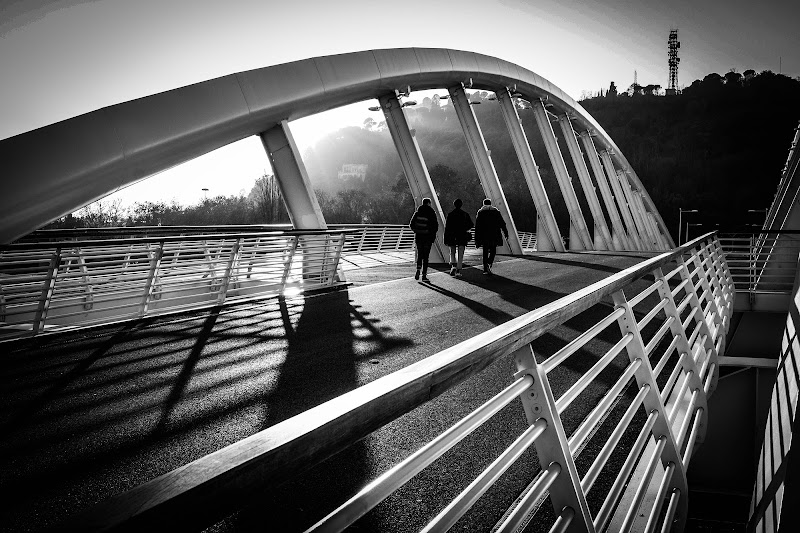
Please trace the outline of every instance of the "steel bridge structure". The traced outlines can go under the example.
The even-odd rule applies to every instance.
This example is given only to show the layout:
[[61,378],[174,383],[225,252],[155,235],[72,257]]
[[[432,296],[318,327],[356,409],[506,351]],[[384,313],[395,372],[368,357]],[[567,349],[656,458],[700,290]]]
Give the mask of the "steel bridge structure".
[[[797,394],[793,327],[787,326],[783,352],[772,357],[736,361],[727,355],[743,297],[752,312],[760,306],[795,307],[797,254],[776,231],[789,229],[794,216],[796,155],[791,155],[768,226],[757,237],[722,239],[713,232],[677,247],[633,167],[603,129],[578,103],[549,81],[520,66],[475,52],[413,48],[370,51],[316,58],[243,72],[119,104],[0,141],[5,180],[0,202],[0,333],[15,338],[283,294],[335,287],[346,282],[343,260],[367,254],[413,253],[411,234],[401,226],[330,226],[325,221],[291,131],[291,120],[367,99],[378,99],[415,202],[429,196],[441,221],[445,218],[415,135],[403,112],[403,100],[416,90],[444,88],[449,94],[483,189],[508,223],[511,237],[500,253],[515,255],[565,251],[564,235],[570,251],[643,254],[641,262],[420,361],[77,513],[61,525],[91,531],[156,529],[177,516],[185,529],[201,530],[232,511],[246,495],[280,484],[469,379],[501,359],[512,359],[517,370],[492,398],[353,495],[349,495],[308,531],[343,531],[513,401],[521,404],[527,428],[426,525],[424,531],[445,531],[453,527],[527,449],[534,450],[540,468],[528,487],[497,520],[496,531],[520,531],[546,500],[555,518],[544,531],[685,531],[690,503],[687,472],[701,449],[721,445],[711,436],[712,401],[724,367],[779,369],[758,477],[751,499],[751,530],[778,531],[786,470],[766,472],[777,456],[787,458]],[[41,233],[31,242],[23,240],[43,225],[119,189],[222,146],[256,134],[261,138],[290,215],[291,228],[195,228],[177,236],[155,228],[71,236]],[[537,215],[536,233],[518,231],[467,93],[469,89],[492,91],[497,99]],[[531,108],[570,219],[569,228],[559,228],[518,114],[521,108]],[[605,313],[545,358],[536,356],[532,343],[542,335],[600,306]],[[548,376],[585,349],[597,355],[595,363],[576,376],[566,391],[554,392]],[[629,450],[596,508],[588,504],[597,480],[620,445]],[[585,405],[580,396],[620,359],[624,363],[596,405]],[[578,472],[575,459],[605,423],[612,427],[605,443],[597,445],[587,472]],[[445,260],[447,250],[439,237],[433,259]],[[581,421],[569,429],[561,419],[569,411]],[[559,146],[554,127],[559,129],[566,147]],[[578,176],[570,176],[565,157]]]

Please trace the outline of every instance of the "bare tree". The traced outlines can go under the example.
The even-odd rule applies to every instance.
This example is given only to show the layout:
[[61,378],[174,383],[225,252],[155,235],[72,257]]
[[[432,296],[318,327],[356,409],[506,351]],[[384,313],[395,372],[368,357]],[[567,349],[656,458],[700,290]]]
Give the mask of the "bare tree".
[[265,223],[273,223],[287,221],[286,211],[277,181],[274,175],[264,173],[262,176],[257,179],[247,198],[253,202],[259,218]]

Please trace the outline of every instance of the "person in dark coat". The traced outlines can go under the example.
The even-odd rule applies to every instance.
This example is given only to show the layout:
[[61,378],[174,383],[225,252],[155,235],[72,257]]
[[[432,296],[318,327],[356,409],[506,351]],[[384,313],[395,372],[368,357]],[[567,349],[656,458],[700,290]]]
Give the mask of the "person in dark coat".
[[469,232],[474,225],[472,220],[468,213],[461,209],[463,202],[459,198],[453,201],[454,209],[447,215],[444,233],[444,244],[449,247],[450,251],[451,276],[461,277],[461,271],[463,264],[463,258],[466,246],[472,237]]
[[417,250],[416,272],[415,279],[419,280],[421,275],[423,281],[429,281],[427,274],[429,255],[438,231],[438,222],[435,211],[431,206],[431,198],[423,198],[422,203],[412,217],[409,226],[415,234],[415,242]]
[[505,222],[499,210],[491,205],[491,200],[487,198],[483,201],[483,205],[476,215],[475,228],[475,246],[483,248],[483,262],[484,274],[491,275],[491,269],[496,253],[496,246],[503,246],[503,234],[508,241],[508,230]]

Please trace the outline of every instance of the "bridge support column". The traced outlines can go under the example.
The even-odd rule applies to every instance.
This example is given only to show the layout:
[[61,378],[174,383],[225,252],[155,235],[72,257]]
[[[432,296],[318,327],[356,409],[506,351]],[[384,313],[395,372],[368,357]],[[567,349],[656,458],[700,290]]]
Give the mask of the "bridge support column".
[[612,238],[609,231],[587,167],[577,141],[575,133],[568,115],[563,113],[558,119],[566,143],[580,181],[594,221],[595,249],[604,250],[614,250]]
[[484,191],[487,197],[491,199],[494,206],[499,209],[507,224],[509,235],[508,246],[504,245],[498,251],[519,255],[523,254],[516,227],[483,136],[476,118],[468,100],[463,84],[447,88],[449,93]]
[[644,250],[652,250],[653,248],[649,234],[649,228],[644,224],[643,214],[635,200],[633,191],[627,176],[625,172],[621,170],[617,170],[617,178],[620,184],[628,206],[634,221],[635,228],[641,243]]
[[626,227],[630,245],[633,250],[645,250],[639,236],[632,214],[616,172],[613,161],[610,154],[607,150],[603,150],[599,154],[615,197],[618,206]]
[[304,165],[286,120],[282,120],[280,124],[260,134],[261,141],[266,151],[279,185],[292,224],[295,229],[326,229],[327,227]]
[[544,187],[535,161],[517,111],[508,88],[504,88],[495,92],[508,130],[533,201],[537,211],[537,251],[564,251],[559,229],[557,225],[547,193]]
[[531,103],[534,116],[550,160],[569,213],[571,225],[570,234],[576,233],[581,247],[576,247],[576,239],[570,238],[570,249],[580,249],[593,250],[593,243],[587,227],[574,189],[571,182],[571,178],[568,174],[561,152],[559,148],[543,102],[539,100]]
[[397,152],[416,206],[421,205],[423,198],[429,197],[440,223],[440,230],[431,251],[431,261],[446,263],[450,259],[443,241],[445,217],[418,144],[415,137],[415,132],[410,129],[398,98],[394,93],[379,98],[380,105]]
[[591,135],[588,131],[580,132],[580,139],[593,171],[612,225],[612,240],[616,250],[632,249],[633,247],[629,242],[617,207],[614,201],[613,195],[606,177]]

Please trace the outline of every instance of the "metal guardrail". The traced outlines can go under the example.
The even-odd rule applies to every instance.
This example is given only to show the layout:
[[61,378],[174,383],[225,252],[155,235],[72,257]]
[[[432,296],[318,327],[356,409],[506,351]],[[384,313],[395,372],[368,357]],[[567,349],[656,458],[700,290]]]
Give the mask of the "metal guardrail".
[[760,232],[749,235],[729,236],[721,236],[719,240],[724,252],[737,290],[748,292],[768,292],[790,294],[797,271],[798,259],[800,252],[800,235],[796,233],[783,233],[777,232]]
[[[279,294],[288,289],[310,289],[333,285],[340,255],[414,251],[414,234],[407,225],[366,224],[362,225],[333,225],[326,231],[296,231],[277,224],[277,230],[265,231],[268,226],[205,226],[106,228],[66,230],[41,230],[30,235],[26,242],[0,247],[0,339],[34,335],[46,331],[95,325]],[[535,246],[535,234],[520,232],[520,238],[530,245]]]
[[21,244],[0,246],[0,335],[7,337],[34,335],[45,331],[113,322],[273,295],[292,289],[303,290],[330,286],[336,282],[336,270],[349,230],[329,231],[288,231],[246,234],[225,234],[59,242],[52,244]]
[[[292,230],[291,224],[270,224],[264,225],[183,226],[143,226],[36,230],[18,242],[57,242],[67,240],[75,240],[125,238],[160,236],[183,236],[226,233],[242,233]],[[405,251],[413,249],[413,233],[407,225],[377,224],[330,224],[327,229],[336,230],[359,230],[360,234],[353,234],[347,237],[345,253],[360,253],[394,251],[400,250]],[[518,236],[523,249],[536,250],[536,233],[518,231]]]
[[[504,515],[497,531],[513,531],[524,521],[538,499],[548,494],[557,518],[550,531],[600,531],[613,522],[624,532],[637,520],[645,531],[682,531],[686,521],[688,491],[685,473],[696,445],[703,440],[708,398],[714,388],[735,297],[732,277],[715,234],[708,234],[676,249],[650,259],[294,417],[175,470],[79,514],[71,521],[88,531],[158,526],[170,517],[181,516],[180,526],[188,530],[204,526],[221,512],[232,512],[236,503],[259,490],[292,478],[300,471],[327,458],[510,354],[518,370],[507,386],[486,403],[375,480],[317,524],[309,531],[342,531],[512,401],[520,397],[530,426],[422,530],[426,532],[448,530],[527,448],[534,447],[542,469],[537,478]],[[530,343],[549,331],[610,298],[614,303],[609,313],[542,362],[537,362]],[[548,377],[580,349],[597,345],[597,336],[617,324],[619,340],[558,397],[553,394]],[[574,457],[609,415],[631,385],[637,393],[622,415],[610,421],[614,428],[584,475],[577,474]],[[623,436],[630,428],[637,436],[600,509],[593,514],[586,499],[615,448],[627,445]],[[621,354],[627,355],[627,364],[597,405],[582,405],[581,394]],[[561,417],[569,409],[581,409],[582,421],[571,435],[566,434]],[[654,276],[644,289],[632,295],[633,283],[648,275]],[[631,426],[640,412],[645,423]]]

